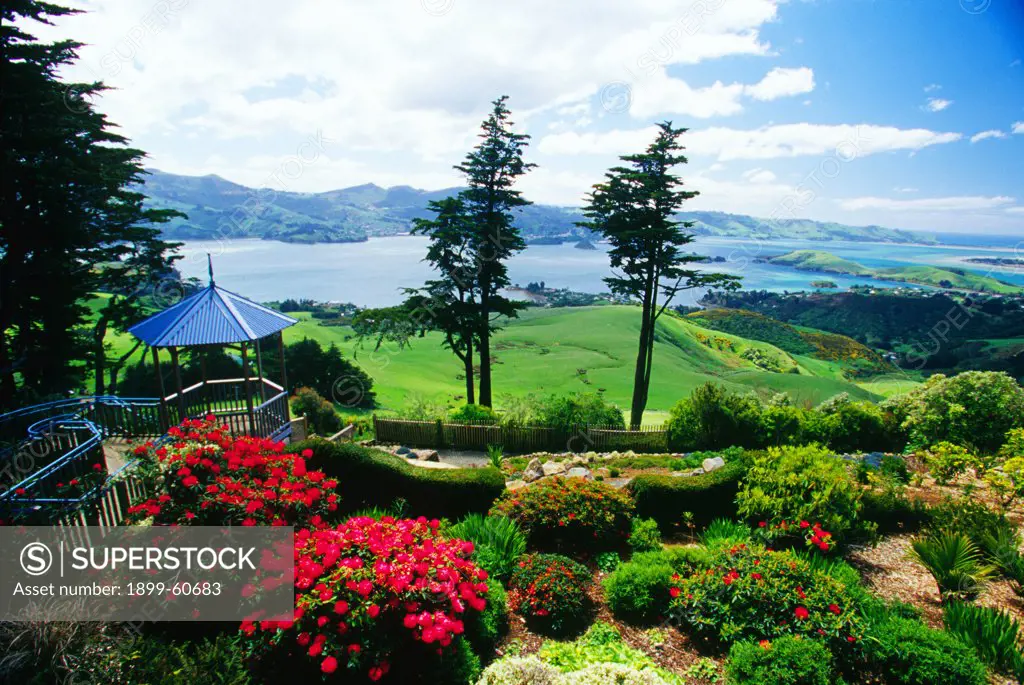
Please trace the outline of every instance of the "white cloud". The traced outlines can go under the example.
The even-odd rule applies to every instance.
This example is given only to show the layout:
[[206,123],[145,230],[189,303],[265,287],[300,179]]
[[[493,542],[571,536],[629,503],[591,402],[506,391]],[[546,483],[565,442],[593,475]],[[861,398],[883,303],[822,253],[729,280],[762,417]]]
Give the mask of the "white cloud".
[[980,132],[974,135],[969,139],[972,144],[983,140],[992,138],[997,139],[1005,138],[1006,134],[1002,131],[994,129]]
[[1012,129],[1012,133],[1017,134],[1024,134],[1024,121],[1013,122]]
[[926,86],[922,89],[927,93],[942,89],[941,85],[932,83]]
[[1011,207],[1006,209],[1005,211],[1010,214],[1024,214],[1024,206],[1017,206],[1015,207]]
[[775,181],[777,177],[774,173],[768,170],[757,168],[746,171],[742,175],[743,178],[752,183],[769,183]]
[[918,192],[918,188],[910,187],[894,187],[893,192],[908,193]]
[[759,83],[745,88],[745,93],[756,100],[767,101],[783,97],[807,93],[813,91],[815,86],[813,70],[806,67],[799,68],[775,68],[766,75]]
[[[961,139],[961,134],[920,129],[909,129],[872,125],[828,125],[801,123],[769,126],[749,130],[715,127],[693,131],[683,136],[683,143],[691,154],[717,157],[719,161],[742,159],[766,159],[805,156],[832,155],[845,160],[893,150],[918,150],[932,145],[948,143]],[[655,127],[629,130],[613,130],[602,133],[569,132],[545,136],[538,142],[538,150],[551,155],[623,154],[642,149],[654,138]]]
[[937,212],[960,211],[977,211],[1000,208],[1015,201],[1013,197],[1001,196],[955,196],[949,197],[926,198],[911,200],[902,200],[878,197],[862,197],[839,200],[838,203],[841,208],[848,211],[855,211],[868,209],[907,212]]
[[953,104],[953,101],[947,99],[937,98],[929,98],[923,108],[930,112],[939,112],[944,110]]

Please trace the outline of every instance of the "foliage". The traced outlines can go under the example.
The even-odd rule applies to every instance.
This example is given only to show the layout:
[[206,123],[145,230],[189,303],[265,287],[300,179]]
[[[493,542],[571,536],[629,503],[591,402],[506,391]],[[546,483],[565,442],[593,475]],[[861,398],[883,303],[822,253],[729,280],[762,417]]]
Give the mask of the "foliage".
[[486,609],[487,573],[470,562],[472,543],[439,536],[437,521],[384,518],[354,518],[334,528],[299,529],[295,537],[295,567],[296,607],[294,621],[244,621],[241,632],[253,638],[258,653],[265,654],[267,659],[284,658],[291,668],[304,669],[306,657],[313,659],[312,665],[329,675],[341,668],[377,680],[390,672],[393,664],[405,669],[414,660],[453,646],[465,631],[465,617]]
[[299,387],[290,399],[291,410],[294,416],[305,416],[312,432],[325,436],[330,436],[342,429],[342,422],[332,403],[323,398],[316,390],[306,387]]
[[807,561],[790,552],[775,552],[753,544],[742,544],[716,552],[714,566],[704,571],[697,571],[673,581],[670,616],[698,637],[728,643],[745,639],[773,639],[786,635],[800,635],[824,641],[835,649],[847,650],[862,637],[862,628],[854,598],[843,584],[822,571],[813,569]]
[[[539,658],[565,673],[571,673],[589,668],[596,664],[615,664],[627,667],[634,672],[649,673],[658,677],[664,682],[682,685],[681,680],[676,676],[658,667],[650,657],[625,643],[619,631],[613,626],[599,621],[592,625],[582,636],[571,642],[546,641],[539,652]],[[568,681],[574,683],[586,683],[621,682],[616,679],[610,680],[575,678]],[[648,683],[648,680],[627,680],[626,682]]]
[[1011,430],[1007,434],[1005,444],[1001,447],[998,456],[998,467],[985,472],[985,478],[989,485],[1000,499],[1000,503],[1005,510],[1016,500],[1024,496],[1024,428]]
[[961,602],[950,602],[944,608],[944,619],[947,630],[958,637],[966,644],[972,647],[981,659],[995,670],[1014,676],[1019,682],[1024,681],[1024,653],[1021,648],[1021,643],[1024,636],[1020,625],[1009,613],[991,608],[975,606]]
[[497,469],[501,470],[504,458],[503,445],[487,444],[487,451],[488,461],[491,466]]
[[112,673],[110,682],[143,683],[150,685],[173,685],[177,683],[186,682],[196,685],[246,685],[252,681],[237,635],[222,635],[213,640],[169,642],[154,638],[143,638],[119,644],[113,656],[118,672],[115,677]]
[[735,497],[738,490],[740,480],[748,469],[744,458],[727,461],[725,467],[706,474],[684,478],[679,477],[643,474],[637,476],[626,486],[636,502],[636,515],[645,518],[654,518],[663,529],[668,530],[682,522],[685,514],[692,513],[695,523],[706,523],[718,517],[731,517],[736,515]]
[[476,685],[560,685],[564,684],[564,679],[559,671],[553,667],[544,663],[534,656],[523,657],[515,656],[510,656],[496,661],[485,669]]
[[631,530],[629,540],[629,544],[634,553],[640,552],[653,551],[661,549],[661,537],[657,522],[653,519],[637,518],[633,518],[631,525]]
[[492,513],[503,515],[517,522],[527,535],[531,543],[541,548],[553,549],[564,545],[569,548],[602,550],[620,546],[628,537],[633,504],[628,494],[604,483],[577,478],[551,477],[527,487],[504,492],[492,508]]
[[106,662],[104,655],[118,645],[130,640],[130,635],[115,624],[72,621],[1,621],[0,626],[0,643],[3,647],[0,657],[0,681],[30,685],[46,685],[69,682],[74,678],[84,676],[95,678],[95,682],[113,682],[109,672],[117,665]]
[[530,554],[521,559],[509,582],[509,607],[513,611],[520,614],[540,632],[555,635],[567,635],[582,626],[591,608],[588,590],[591,584],[590,572],[586,567],[564,556],[553,554]]
[[931,520],[932,515],[924,501],[916,497],[911,499],[905,495],[904,488],[888,484],[879,490],[871,489],[865,491],[862,498],[861,519],[876,525],[878,533],[887,533],[902,530],[914,530]]
[[985,667],[970,648],[953,635],[929,628],[915,619],[894,618],[872,627],[870,637],[865,643],[865,665],[867,669],[890,682],[906,685],[935,685],[939,683],[955,683],[959,685],[983,685],[988,682]]
[[[285,346],[285,361],[290,388],[311,387],[322,396],[347,408],[373,408],[376,404],[376,397],[373,387],[373,379],[352,360],[346,359],[335,343],[325,349],[316,340],[305,338]],[[278,356],[272,348],[264,350],[263,363],[269,376],[280,375]]]
[[666,614],[670,598],[671,577],[676,572],[667,555],[653,554],[638,555],[628,562],[621,564],[613,573],[603,580],[605,598],[612,613],[619,619],[641,623],[651,623],[663,618]]
[[479,513],[471,513],[448,530],[451,535],[475,543],[474,560],[491,575],[503,581],[507,580],[511,575],[519,558],[526,552],[526,537],[516,522],[503,516],[485,516]]
[[409,465],[404,459],[381,451],[352,444],[313,439],[294,444],[291,449],[303,450],[308,448],[313,454],[308,460],[309,467],[322,470],[329,476],[338,479],[337,491],[347,512],[371,506],[389,507],[396,499],[404,499],[410,511],[425,515],[456,520],[472,512],[485,513],[504,489],[504,479],[496,469],[425,469]]
[[774,640],[736,642],[730,650],[726,668],[730,685],[761,685],[767,683],[778,685],[828,685],[832,682],[831,653],[822,645],[815,641],[795,636],[784,636]]
[[828,445],[832,449],[843,452],[897,448],[902,446],[900,439],[891,435],[884,412],[874,403],[852,401],[845,392],[824,402],[807,415],[806,435],[809,440]]
[[658,320],[675,296],[681,291],[701,287],[738,288],[738,277],[701,271],[693,265],[705,260],[701,256],[684,252],[681,248],[693,242],[694,236],[686,232],[692,223],[677,220],[676,213],[686,201],[699,193],[684,189],[682,180],[670,172],[673,167],[686,161],[680,139],[686,129],[672,127],[671,122],[659,123],[656,139],[644,152],[620,157],[625,165],[611,168],[606,175],[606,180],[594,186],[583,212],[587,220],[579,224],[601,235],[612,244],[608,254],[615,275],[604,279],[612,294],[635,299],[641,303],[641,316],[639,350],[636,361],[630,424],[639,426],[647,403],[653,357],[655,330]]
[[338,509],[337,481],[306,465],[312,453],[304,448],[299,454],[283,452],[283,444],[260,438],[234,437],[211,416],[203,420],[188,420],[167,432],[175,441],[158,448],[149,443],[136,447],[134,454],[145,461],[140,470],[147,475],[149,498],[128,508],[128,522],[150,521],[159,525],[292,525],[326,515]]
[[498,423],[498,415],[489,407],[473,404],[465,404],[450,412],[449,417],[450,421],[458,423]]
[[719,518],[712,521],[700,535],[700,543],[709,548],[724,544],[729,546],[743,542],[748,542],[751,538],[751,531],[749,527],[741,523],[736,522],[730,519]]
[[982,561],[981,550],[963,533],[941,533],[926,537],[917,538],[913,541],[911,555],[913,559],[924,566],[934,578],[944,602],[953,599],[973,599],[979,594],[993,574],[993,568]]
[[891,400],[884,405],[894,413],[910,436],[912,444],[928,446],[945,441],[966,447],[983,454],[996,452],[1011,429],[1024,427],[1024,389],[1008,374],[1000,372],[969,371],[950,377],[939,374],[931,376],[924,385],[904,395]]
[[466,617],[465,634],[476,653],[483,659],[487,660],[493,655],[498,644],[507,633],[509,627],[507,597],[505,589],[497,579],[491,577],[486,580],[487,588],[487,602],[485,607],[480,613],[471,613]]
[[618,553],[613,551],[598,553],[593,560],[599,571],[606,573],[611,573],[620,565],[621,559]]
[[1020,537],[1015,528],[1002,527],[992,532],[982,533],[980,545],[987,558],[991,560],[1002,575],[1011,581],[1014,592],[1019,596],[1024,597],[1024,555],[1020,550]]
[[605,426],[622,429],[626,427],[621,409],[605,401],[601,395],[596,393],[573,393],[575,394],[560,396],[552,395],[542,400],[536,409],[539,425],[564,431],[568,433],[583,426]]
[[992,510],[983,502],[975,498],[965,496],[958,499],[947,498],[931,508],[931,532],[936,535],[945,533],[966,535],[974,545],[982,549],[987,549],[986,541],[991,538],[1013,533],[1015,527],[1004,516]]
[[735,445],[746,447],[759,447],[763,441],[761,426],[761,406],[756,398],[728,392],[722,386],[709,382],[694,389],[689,398],[682,400],[672,408],[666,427],[669,449],[675,451],[720,449]]
[[770,448],[765,454],[756,456],[737,496],[737,509],[740,514],[778,537],[784,537],[798,531],[797,525],[804,529],[804,522],[817,523],[839,541],[870,533],[873,526],[860,519],[862,493],[844,463],[826,450],[816,446],[798,447]]
[[966,448],[943,441],[934,445],[927,450],[923,456],[931,474],[940,485],[948,485],[950,481],[966,472],[968,468],[978,466],[979,462]]

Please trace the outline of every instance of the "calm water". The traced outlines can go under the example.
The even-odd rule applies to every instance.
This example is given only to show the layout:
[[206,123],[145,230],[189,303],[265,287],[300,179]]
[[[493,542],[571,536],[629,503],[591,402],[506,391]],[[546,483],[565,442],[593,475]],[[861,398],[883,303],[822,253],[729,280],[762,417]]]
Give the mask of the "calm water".
[[[212,253],[217,283],[256,301],[308,298],[320,301],[351,302],[361,306],[385,306],[400,303],[403,288],[421,286],[432,272],[422,261],[427,238],[404,236],[374,239],[361,243],[302,245],[260,240],[192,241],[185,243],[178,267],[185,275],[207,280],[206,252]],[[811,282],[826,278],[845,288],[855,284],[883,284],[873,279],[822,275],[752,262],[757,257],[781,254],[796,249],[822,249],[869,266],[892,266],[911,263],[955,265],[965,256],[1022,256],[1013,249],[1017,241],[1007,242],[1005,247],[983,248],[966,245],[923,246],[847,242],[781,241],[761,242],[702,237],[693,244],[694,252],[726,258],[727,262],[705,265],[701,268],[742,276],[744,289],[793,290],[811,289]],[[547,286],[587,292],[607,291],[601,278],[611,275],[605,244],[594,251],[579,250],[568,244],[532,246],[511,260],[509,267],[511,281],[525,286],[529,282],[544,281]],[[970,268],[1024,286],[1024,272],[990,271],[981,264]],[[676,301],[688,304],[700,298],[701,291],[680,294]]]

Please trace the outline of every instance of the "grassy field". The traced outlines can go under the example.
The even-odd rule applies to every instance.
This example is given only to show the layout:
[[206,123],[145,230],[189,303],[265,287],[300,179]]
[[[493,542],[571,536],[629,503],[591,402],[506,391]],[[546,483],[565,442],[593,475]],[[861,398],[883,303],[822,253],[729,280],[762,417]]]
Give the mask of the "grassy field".
[[[621,305],[554,309],[530,309],[497,334],[493,343],[495,399],[499,407],[506,396],[558,394],[601,390],[609,400],[622,407],[629,407],[639,324],[639,310]],[[735,391],[787,392],[800,404],[814,404],[843,391],[858,399],[877,399],[895,390],[896,383],[852,383],[843,378],[843,364],[802,355],[791,355],[773,345],[702,327],[677,317],[666,315],[659,321],[649,405],[644,422],[661,423],[667,416],[667,410],[703,382],[716,381]],[[417,400],[456,406],[465,401],[461,362],[441,346],[438,334],[415,339],[407,348],[387,347],[374,351],[371,345],[358,346],[350,327],[322,325],[307,313],[297,313],[299,323],[284,332],[288,343],[308,337],[324,345],[336,344],[373,377],[381,412],[397,411]],[[792,372],[778,373],[763,370],[741,355],[753,348]],[[114,350],[126,351],[133,342],[126,336],[109,337]]]

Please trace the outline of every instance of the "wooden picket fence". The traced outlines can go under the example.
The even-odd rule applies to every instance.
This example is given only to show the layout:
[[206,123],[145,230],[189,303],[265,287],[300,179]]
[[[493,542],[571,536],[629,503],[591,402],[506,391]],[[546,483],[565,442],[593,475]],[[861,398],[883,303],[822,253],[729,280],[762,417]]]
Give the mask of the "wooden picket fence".
[[636,430],[625,430],[611,426],[578,425],[568,430],[533,426],[505,426],[487,423],[452,423],[440,421],[419,421],[374,417],[375,438],[378,442],[419,448],[485,450],[488,445],[501,445],[506,454],[517,454],[546,451],[553,452],[583,452],[632,451],[640,453],[662,453],[667,451],[667,438],[664,426],[642,426]]

